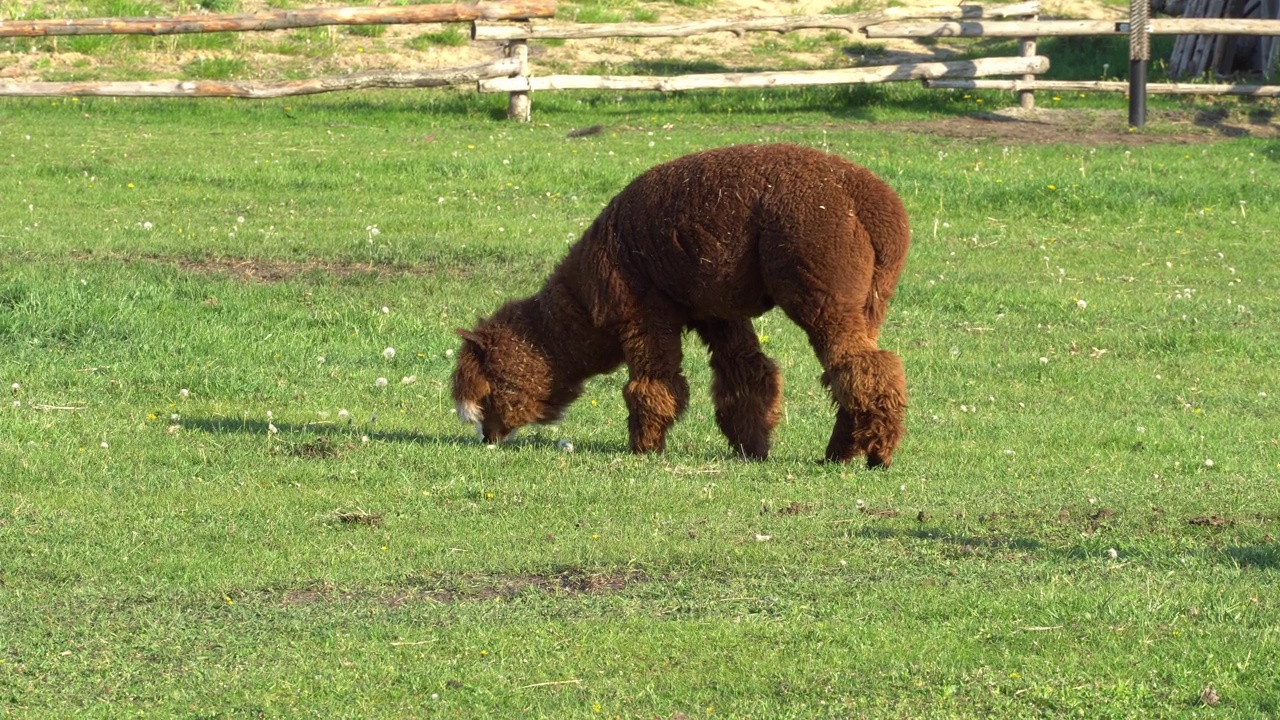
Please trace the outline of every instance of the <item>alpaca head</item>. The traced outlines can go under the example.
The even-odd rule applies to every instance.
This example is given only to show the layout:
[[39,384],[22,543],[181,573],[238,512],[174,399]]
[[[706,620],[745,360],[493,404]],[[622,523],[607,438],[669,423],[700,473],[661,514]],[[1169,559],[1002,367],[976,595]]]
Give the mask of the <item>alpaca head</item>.
[[473,331],[458,329],[464,343],[457,356],[452,393],[459,419],[474,425],[485,443],[500,443],[517,429],[527,424],[554,422],[581,391],[581,384],[557,388],[549,359],[518,334],[509,323],[483,322]]

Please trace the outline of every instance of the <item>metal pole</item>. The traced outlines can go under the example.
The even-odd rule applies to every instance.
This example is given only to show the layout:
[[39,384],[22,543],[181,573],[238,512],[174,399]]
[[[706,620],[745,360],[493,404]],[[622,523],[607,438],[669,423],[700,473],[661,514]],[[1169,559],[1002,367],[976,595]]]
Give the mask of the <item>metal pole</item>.
[[1129,126],[1136,128],[1145,126],[1148,64],[1150,57],[1149,0],[1130,0],[1129,42],[1130,50],[1129,81]]

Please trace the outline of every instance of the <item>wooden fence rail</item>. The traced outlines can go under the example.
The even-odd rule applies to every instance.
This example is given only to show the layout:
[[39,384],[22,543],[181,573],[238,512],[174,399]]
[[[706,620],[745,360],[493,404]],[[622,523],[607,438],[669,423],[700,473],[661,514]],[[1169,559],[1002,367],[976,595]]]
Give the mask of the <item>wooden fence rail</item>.
[[[866,27],[866,36],[871,39],[943,37],[1026,37],[1128,35],[1131,26],[1128,22],[1103,20],[1037,20],[988,22],[976,21],[917,22],[887,22]],[[1156,35],[1221,34],[1263,36],[1280,35],[1280,20],[1192,19],[1154,19],[1149,22],[1149,32]]]
[[0,82],[0,96],[53,97],[76,96],[147,97],[220,97],[254,99],[267,99],[339,91],[375,88],[425,88],[474,83],[487,78],[508,76],[519,72],[519,65],[514,59],[504,59],[493,63],[418,72],[373,72],[334,77],[278,82],[251,83],[224,81],[182,81],[176,80],[154,81],[51,82],[18,83]]
[[25,37],[99,35],[163,35],[220,32],[270,31],[321,26],[466,22],[481,20],[521,20],[552,17],[555,12],[555,0],[502,0],[498,2],[457,3],[392,7],[352,7],[273,11],[235,15],[192,15],[167,17],[92,18],[20,20],[0,20],[0,37]]
[[482,21],[473,21],[472,38],[476,40],[499,41],[542,39],[571,39],[685,37],[723,32],[729,32],[741,37],[747,32],[771,32],[782,33],[805,29],[840,30],[851,33],[861,33],[869,26],[889,21],[913,18],[938,19],[970,19],[1024,17],[1039,13],[1040,2],[1032,1],[998,6],[954,5],[909,8],[897,7],[867,13],[793,16],[730,20],[720,19],[670,24],[648,23],[560,24],[495,24]]
[[[975,79],[927,79],[923,82],[928,88],[973,90],[977,89],[1004,90],[1013,92],[1036,91],[1071,92],[1106,92],[1129,93],[1131,84],[1127,81],[1078,81]],[[1280,85],[1173,83],[1148,83],[1146,87],[1147,92],[1153,94],[1194,95],[1223,95],[1265,97],[1280,97]]]
[[737,88],[763,88],[847,84],[859,84],[955,77],[971,78],[998,75],[1041,73],[1049,68],[1049,59],[1044,57],[1008,57],[1004,58],[986,58],[962,61],[916,63],[871,67],[800,71],[702,74],[675,76],[579,76],[569,75],[497,77],[479,82],[478,86],[481,93],[597,89],[620,90],[653,90],[667,92],[706,89]]

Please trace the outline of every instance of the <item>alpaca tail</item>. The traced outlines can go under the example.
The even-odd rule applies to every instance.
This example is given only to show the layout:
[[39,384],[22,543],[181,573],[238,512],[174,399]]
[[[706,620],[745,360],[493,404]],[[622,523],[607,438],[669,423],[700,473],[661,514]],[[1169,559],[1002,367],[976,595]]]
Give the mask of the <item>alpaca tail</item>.
[[869,326],[873,334],[877,334],[886,317],[889,300],[893,297],[898,280],[904,266],[910,242],[910,231],[908,217],[901,199],[888,185],[874,177],[859,204],[858,217],[869,236],[875,253],[874,269],[865,310]]

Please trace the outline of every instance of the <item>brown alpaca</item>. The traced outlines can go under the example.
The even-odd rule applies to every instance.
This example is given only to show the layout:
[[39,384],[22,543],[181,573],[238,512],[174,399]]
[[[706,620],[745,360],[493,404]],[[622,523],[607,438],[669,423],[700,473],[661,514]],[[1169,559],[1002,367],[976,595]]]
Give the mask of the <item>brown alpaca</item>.
[[837,405],[835,426],[826,450],[826,459],[844,462],[863,455],[869,467],[887,466],[905,430],[906,382],[900,357],[877,348],[878,333],[907,254],[910,233],[904,205],[891,188],[869,171],[834,155],[787,144],[720,148],[683,157],[646,171],[615,197],[563,259],[537,295],[506,304],[471,330],[458,330],[464,340],[452,382],[459,418],[477,425],[485,442],[498,442],[523,424],[553,422],[580,394],[585,380],[626,363],[631,375],[622,393],[629,411],[630,448],[635,452],[663,451],[666,432],[686,408],[689,390],[681,369],[683,330],[694,330],[709,348],[716,421],[732,447],[747,458],[766,459],[779,414],[782,381],[776,365],[762,352],[750,320],[777,305],[804,330],[825,371],[821,377]]

